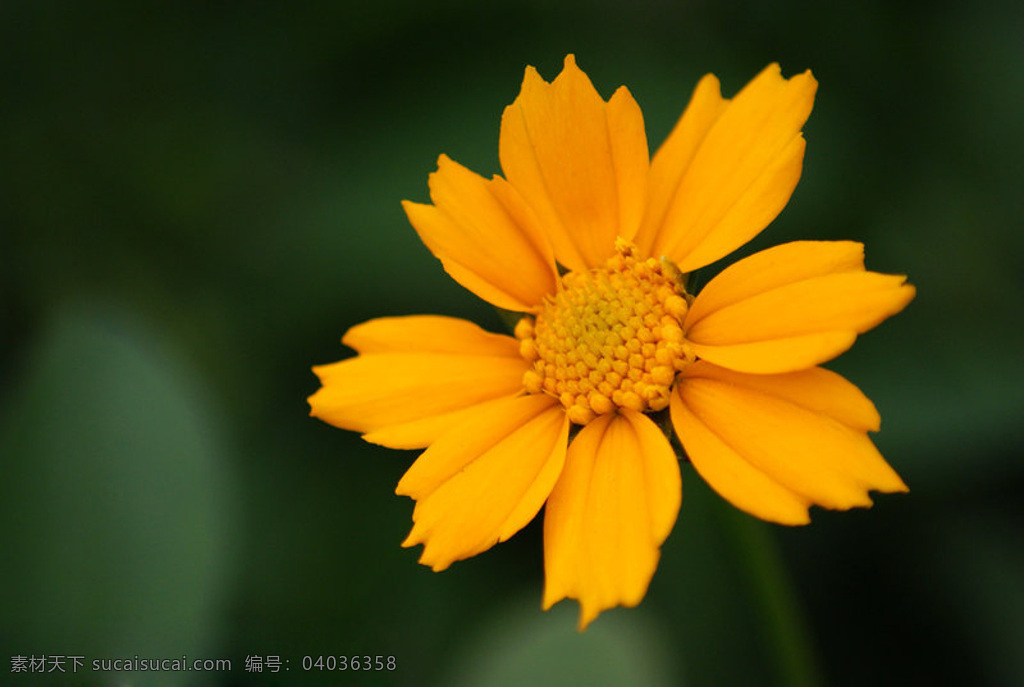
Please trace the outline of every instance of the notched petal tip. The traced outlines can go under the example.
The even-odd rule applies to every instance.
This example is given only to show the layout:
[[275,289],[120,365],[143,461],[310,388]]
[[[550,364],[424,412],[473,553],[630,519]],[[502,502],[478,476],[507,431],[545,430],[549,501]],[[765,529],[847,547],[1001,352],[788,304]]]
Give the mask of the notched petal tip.
[[[589,625],[601,615],[605,610],[611,610],[616,606],[601,606],[597,604],[591,604],[588,598],[585,603],[582,599],[578,601],[579,611],[576,627],[577,632],[585,632]],[[566,592],[550,593],[546,585],[541,604],[541,610],[546,612],[559,603],[571,597]],[[639,599],[634,603],[619,602],[618,606],[629,608],[634,607],[639,604]]]
[[446,272],[461,285],[497,307],[522,312],[529,311],[554,289],[556,280],[553,254],[547,239],[531,210],[514,191],[499,178],[488,180],[442,154],[438,159],[438,169],[429,176],[428,183],[432,204],[422,204],[403,201],[402,205],[410,222],[426,246],[441,262]]
[[593,622],[600,614],[601,610],[595,608],[587,609],[582,603],[580,606],[580,611],[577,623],[577,631],[581,633],[585,631],[591,622]]
[[810,91],[812,95],[815,95],[818,87],[818,83],[815,77],[814,77],[811,69],[806,69],[805,71],[791,78],[792,81],[798,82],[806,82],[805,87]]
[[[701,107],[683,114],[692,120],[689,153],[667,157],[673,164],[658,165],[657,175],[671,179],[672,195],[664,198],[664,180],[651,182],[660,192],[658,211],[644,228],[645,237],[653,237],[654,252],[667,254],[685,271],[691,271],[720,259],[753,238],[779,214],[788,201],[801,175],[804,146],[801,130],[812,108],[817,85],[809,71],[789,79],[783,78],[778,63],[767,66],[730,101],[717,101],[701,90]],[[685,128],[670,136],[670,140],[681,136]]]
[[414,498],[413,527],[405,545],[425,544],[420,562],[439,571],[454,562],[473,556],[512,536],[536,516],[554,485],[564,462],[569,424],[563,409],[555,400],[545,396],[527,396],[503,400],[475,410],[459,425],[438,438],[413,464],[399,482],[396,493]]
[[905,275],[899,275],[902,279],[899,289],[901,296],[897,310],[891,314],[895,314],[903,310],[916,296],[917,290],[915,285],[907,282],[908,277]]
[[857,337],[903,309],[914,298],[915,288],[905,283],[907,277],[867,271],[864,267],[863,245],[855,242],[799,241],[772,247],[743,259],[726,268],[700,291],[686,317],[683,330],[701,358],[738,371],[756,373],[781,373],[812,367],[834,358],[852,346]]
[[622,409],[617,414],[600,416],[583,427],[570,446],[564,470],[548,502],[544,520],[545,584],[543,607],[548,608],[565,597],[577,599],[581,607],[580,625],[582,629],[602,611],[617,606],[635,606],[643,599],[660,557],[660,546],[668,535],[679,511],[682,491],[679,464],[667,440],[655,423],[642,413]]
[[494,400],[513,397],[522,391],[522,375],[527,365],[518,352],[518,343],[514,338],[487,332],[471,322],[449,317],[423,315],[379,318],[351,327],[343,339],[345,344],[359,351],[358,355],[330,364],[314,366],[312,371],[320,378],[321,387],[307,399],[313,416],[333,425],[362,433],[367,441],[397,448],[422,448],[428,445],[448,427],[459,420],[463,411]]
[[753,86],[758,83],[771,83],[775,88],[786,87],[793,89],[794,93],[798,94],[797,101],[801,97],[814,97],[818,86],[818,82],[809,68],[788,78],[783,76],[781,67],[778,62],[772,62],[763,69],[743,90]]
[[503,112],[498,154],[506,177],[536,214],[552,244],[556,261],[574,271],[599,265],[612,254],[615,236],[635,236],[643,214],[649,159],[642,114],[627,90],[619,89],[609,102],[604,101],[584,72],[577,67],[572,55],[566,58],[562,72],[549,84],[532,68],[527,69],[521,90],[515,101]]
[[700,362],[683,373],[670,407],[673,424],[696,469],[714,489],[738,508],[766,520],[787,524],[804,524],[809,520],[808,509],[812,504],[835,510],[872,506],[869,492],[904,492],[907,487],[869,439],[866,429],[876,425],[874,405],[853,385],[833,372],[819,368],[778,375],[747,375]]

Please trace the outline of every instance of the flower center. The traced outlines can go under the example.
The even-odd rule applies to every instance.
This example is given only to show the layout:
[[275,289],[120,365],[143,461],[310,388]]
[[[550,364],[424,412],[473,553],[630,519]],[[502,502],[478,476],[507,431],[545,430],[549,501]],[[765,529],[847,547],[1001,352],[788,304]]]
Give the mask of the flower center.
[[639,411],[660,411],[668,406],[675,374],[694,360],[694,353],[684,341],[681,323],[689,305],[677,268],[665,258],[638,260],[635,246],[620,238],[616,243],[616,254],[601,267],[584,272],[569,272],[562,277],[557,294],[547,298],[536,318],[523,317],[514,330],[520,342],[520,354],[533,365],[523,376],[524,387],[530,394],[547,393],[560,399],[573,423],[585,424],[598,415],[612,412],[621,407]]

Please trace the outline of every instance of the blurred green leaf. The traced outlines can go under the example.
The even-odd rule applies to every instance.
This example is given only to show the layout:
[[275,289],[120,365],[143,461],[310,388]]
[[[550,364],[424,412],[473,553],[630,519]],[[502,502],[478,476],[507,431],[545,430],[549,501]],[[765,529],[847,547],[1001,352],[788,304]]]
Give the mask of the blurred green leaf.
[[[6,587],[0,601],[4,655],[83,654],[87,660],[117,658],[218,658],[219,617],[231,555],[231,485],[225,469],[218,420],[182,365],[131,317],[80,303],[57,311],[40,335],[0,433],[0,507],[5,528],[0,532],[1,570]],[[157,679],[134,675],[132,684],[196,684],[184,674],[166,673]]]
[[606,613],[584,633],[576,631],[576,602],[563,602],[545,614],[539,611],[537,597],[529,599],[516,599],[514,604],[497,610],[456,657],[450,675],[441,683],[455,687],[520,687],[524,685],[586,685],[590,687],[619,687],[623,685],[642,687],[677,686],[687,684],[681,681],[664,635],[641,610],[630,613]]

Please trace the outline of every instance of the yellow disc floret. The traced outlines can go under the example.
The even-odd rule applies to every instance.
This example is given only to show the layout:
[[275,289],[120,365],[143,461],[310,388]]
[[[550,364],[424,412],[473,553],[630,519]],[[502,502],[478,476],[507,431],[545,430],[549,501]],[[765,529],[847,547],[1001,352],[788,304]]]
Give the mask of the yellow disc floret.
[[604,266],[583,272],[569,272],[562,277],[557,294],[546,299],[536,318],[523,317],[515,328],[515,336],[520,342],[520,354],[533,365],[524,375],[523,384],[528,393],[546,393],[560,399],[571,421],[583,425],[598,415],[612,412],[621,407],[639,411],[657,411],[667,408],[675,375],[695,359],[684,339],[681,323],[688,309],[688,297],[681,284],[678,270],[667,259],[637,259],[634,245],[620,238],[616,243],[617,252]]

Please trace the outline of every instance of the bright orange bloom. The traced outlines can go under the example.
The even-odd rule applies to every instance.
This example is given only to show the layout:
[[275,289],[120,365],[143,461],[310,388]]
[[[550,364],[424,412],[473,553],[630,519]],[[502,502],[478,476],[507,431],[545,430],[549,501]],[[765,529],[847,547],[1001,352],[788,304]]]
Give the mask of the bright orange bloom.
[[442,155],[429,181],[432,204],[403,203],[411,224],[454,280],[499,308],[522,313],[513,337],[489,333],[464,320],[435,316],[381,318],[353,327],[342,340],[360,355],[315,369],[323,385],[309,400],[313,415],[389,448],[427,448],[399,482],[397,493],[415,498],[414,525],[403,546],[424,545],[421,562],[437,571],[510,538],[544,507],[545,609],[567,596],[581,602],[580,629],[609,607],[637,605],[644,595],[681,504],[680,469],[670,442],[650,415],[665,412],[691,463],[716,491],[736,506],[767,521],[806,524],[810,505],[839,509],[871,505],[868,491],[907,491],[867,436],[881,424],[874,406],[854,385],[819,365],[847,350],[858,335],[903,309],[916,293],[903,277],[866,271],[860,243],[799,241],[764,250],[727,267],[695,296],[685,290],[684,275],[723,257],[756,236],[785,206],[801,174],[805,143],[800,131],[812,108],[817,83],[809,72],[785,80],[773,63],[729,101],[712,74],[701,79],[680,121],[651,160],[640,109],[624,86],[604,102],[570,54],[560,75],[550,84],[528,67],[520,94],[502,116],[499,153],[505,177],[483,178]]

